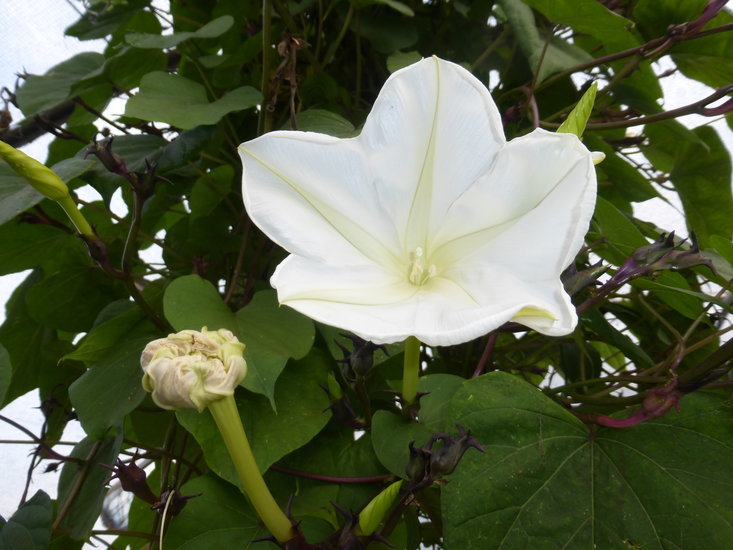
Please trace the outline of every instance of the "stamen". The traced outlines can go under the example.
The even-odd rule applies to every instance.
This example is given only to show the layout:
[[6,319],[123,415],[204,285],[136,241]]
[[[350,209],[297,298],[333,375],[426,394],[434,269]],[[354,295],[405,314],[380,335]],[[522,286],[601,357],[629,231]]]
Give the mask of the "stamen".
[[436,266],[433,263],[426,267],[425,262],[424,252],[422,247],[418,246],[410,255],[410,263],[408,267],[408,281],[415,286],[423,286],[430,278],[434,276],[437,270]]

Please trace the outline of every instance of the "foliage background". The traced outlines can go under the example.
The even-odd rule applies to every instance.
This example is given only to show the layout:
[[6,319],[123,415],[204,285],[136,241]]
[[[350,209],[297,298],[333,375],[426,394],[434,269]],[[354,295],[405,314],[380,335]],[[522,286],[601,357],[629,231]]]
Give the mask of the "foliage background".
[[[359,126],[389,70],[431,53],[471,65],[480,79],[491,83],[511,137],[532,129],[534,103],[543,122],[559,121],[581,94],[567,72],[588,61],[662,37],[685,35],[689,27],[667,36],[668,25],[698,19],[706,2],[605,2],[626,20],[595,2],[498,2],[493,4],[366,2],[292,3],[274,10],[270,42],[288,53],[299,45],[282,34],[285,28],[311,45],[299,50],[294,68],[271,51],[267,117],[254,110],[262,87],[261,6],[244,2],[173,2],[175,38],[159,36],[167,16],[144,10],[146,2],[91,2],[93,13],[69,31],[82,38],[108,38],[105,54],[79,56],[42,78],[29,78],[14,96],[30,127],[71,132],[53,142],[48,163],[74,187],[92,184],[104,200],[83,207],[104,245],[100,270],[70,231],[61,211],[4,170],[0,263],[5,273],[33,267],[34,272],[16,293],[2,329],[4,402],[39,386],[49,415],[41,438],[53,444],[73,409],[90,438],[74,451],[85,463],[112,462],[120,449],[126,461],[136,446],[159,463],[152,486],[190,481],[184,492],[206,491],[183,510],[188,519],[231,497],[230,514],[217,513],[195,531],[174,519],[166,546],[174,548],[225,536],[211,525],[225,524],[232,541],[250,540],[255,526],[242,499],[211,476],[196,477],[207,469],[232,480],[220,448],[204,444],[212,432],[204,418],[178,413],[177,420],[205,449],[205,464],[195,441],[184,436],[170,415],[154,411],[138,387],[137,357],[142,344],[162,332],[128,301],[132,285],[159,276],[143,293],[158,323],[189,329],[212,323],[240,330],[250,348],[248,360],[258,376],[249,378],[240,400],[250,436],[277,434],[282,438],[259,457],[263,468],[277,461],[310,472],[323,463],[318,448],[343,451],[353,445],[338,423],[316,413],[293,434],[288,419],[321,411],[329,402],[318,386],[341,353],[333,344],[336,332],[275,308],[266,277],[283,255],[247,224],[238,199],[238,163],[232,147],[268,127],[290,127],[290,91],[294,89],[297,127],[348,136]],[[709,127],[690,132],[669,118],[644,127],[643,139],[624,130],[636,117],[659,114],[660,89],[649,60],[667,52],[684,74],[719,89],[732,83],[730,31],[691,40],[663,40],[639,55],[587,67],[589,75],[610,83],[591,120],[619,128],[590,128],[585,143],[610,155],[599,169],[601,199],[589,240],[594,256],[580,255],[577,265],[582,271],[600,256],[605,265],[621,266],[635,249],[659,237],[660,229],[632,217],[632,206],[656,196],[664,186],[680,195],[689,224],[718,275],[703,267],[658,273],[593,298],[586,287],[576,297],[578,305],[591,302],[576,335],[558,341],[504,330],[490,338],[427,356],[426,399],[420,423],[404,423],[381,390],[399,385],[399,347],[382,357],[365,388],[370,399],[359,402],[360,385],[342,383],[363,417],[365,403],[374,404],[373,445],[358,444],[358,458],[324,468],[332,475],[404,475],[406,442],[463,422],[487,448],[487,456],[467,457],[445,491],[444,526],[451,546],[524,545],[531,535],[540,547],[589,547],[589,536],[600,547],[718,547],[731,535],[725,465],[730,439],[727,380],[730,351],[720,338],[728,326],[726,293],[705,309],[720,287],[700,285],[709,279],[723,287],[732,275],[730,157]],[[87,537],[101,502],[105,473],[51,455],[51,463],[66,463],[55,510],[39,494],[17,513],[16,525],[38,524],[37,548],[54,527],[56,547],[73,547]],[[718,389],[682,399],[683,414],[621,431],[601,431],[597,444],[589,445],[584,426],[516,378],[539,384],[546,371],[567,383],[563,391],[547,391],[561,404],[580,404],[579,412],[631,415],[651,388],[664,388],[676,371],[689,391],[713,381]],[[299,482],[300,518],[313,533],[325,535],[342,524],[328,500],[358,510],[379,487]],[[83,158],[90,140],[102,138],[93,127],[111,96],[141,87],[114,125],[131,133],[112,142],[113,155]],[[659,467],[656,473],[639,466],[638,480],[613,474],[615,449],[625,446]],[[146,195],[138,222],[110,217],[109,198],[120,187],[130,210]],[[430,536],[406,515],[398,543],[407,546]],[[153,532],[160,523],[138,502],[130,521],[143,532]],[[156,243],[163,245],[164,267],[140,262],[137,252]],[[555,487],[538,457],[549,456],[565,465]],[[502,408],[546,411],[547,427],[515,412],[503,419]],[[609,462],[588,460],[608,473],[568,460],[601,450]],[[543,452],[504,460],[506,442]],[[143,160],[156,161],[161,179],[132,193],[131,184],[155,178]],[[515,376],[492,375],[467,383],[477,364]],[[543,450],[553,429],[558,439],[577,440],[577,446]],[[297,481],[272,474],[284,499]],[[291,400],[305,378],[313,381],[308,399]],[[461,511],[475,513],[484,504],[480,526],[461,519]],[[499,510],[521,510],[497,520],[497,531],[485,527]],[[480,395],[481,408],[462,410],[467,395]],[[0,137],[20,145],[23,133],[13,127]],[[706,28],[730,25],[731,16],[721,12]],[[171,457],[198,457],[195,469]],[[124,243],[132,232],[132,248],[122,265]],[[523,492],[516,472],[531,472]],[[487,409],[480,422],[462,421]],[[512,398],[503,406],[501,387]],[[178,78],[159,73],[176,68]],[[507,462],[506,473],[492,465]],[[421,504],[431,511],[429,494]]]

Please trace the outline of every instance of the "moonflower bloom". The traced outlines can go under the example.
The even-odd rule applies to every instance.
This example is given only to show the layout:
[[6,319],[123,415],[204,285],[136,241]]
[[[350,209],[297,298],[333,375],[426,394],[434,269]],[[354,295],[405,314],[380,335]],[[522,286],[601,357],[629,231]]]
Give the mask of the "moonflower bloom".
[[499,113],[487,89],[462,66],[433,57],[396,71],[385,83],[359,136],[347,139],[300,131],[275,131],[241,145],[244,205],[255,224],[291,254],[276,269],[271,281],[280,301],[314,319],[347,330],[375,343],[392,343],[413,336],[429,345],[454,345],[474,339],[512,320],[550,336],[572,332],[578,317],[558,277],[581,247],[595,204],[596,182],[592,156],[575,135],[552,133],[539,129],[507,143]]

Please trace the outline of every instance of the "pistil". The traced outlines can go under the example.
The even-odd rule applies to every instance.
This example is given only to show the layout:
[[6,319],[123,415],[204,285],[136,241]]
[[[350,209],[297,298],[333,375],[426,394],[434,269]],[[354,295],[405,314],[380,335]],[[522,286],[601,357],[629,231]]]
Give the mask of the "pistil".
[[435,265],[431,264],[426,267],[426,261],[424,251],[422,247],[418,246],[410,255],[410,263],[408,267],[408,281],[415,286],[422,286],[431,278],[435,275],[437,269]]

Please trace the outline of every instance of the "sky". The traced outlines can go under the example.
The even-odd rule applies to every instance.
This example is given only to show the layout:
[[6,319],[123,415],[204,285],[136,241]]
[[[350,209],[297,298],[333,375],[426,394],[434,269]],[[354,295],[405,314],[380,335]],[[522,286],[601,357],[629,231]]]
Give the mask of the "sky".
[[[16,80],[16,73],[22,72],[42,74],[53,65],[83,51],[99,51],[105,46],[103,41],[83,42],[63,35],[63,29],[78,18],[79,3],[73,0],[0,0],[0,15],[2,19],[2,47],[0,51],[0,87],[5,86],[12,89]],[[0,483],[0,515],[7,518],[16,508],[23,489],[30,445],[16,445],[0,444],[0,469],[3,473]],[[703,85],[686,79],[682,75],[676,74],[664,80],[666,109],[672,109],[693,102],[710,94],[711,90]],[[13,418],[38,434],[43,417],[37,409],[38,399],[34,392],[17,400],[3,410],[1,414]],[[686,232],[680,213],[660,201],[655,203],[649,201],[640,206],[640,216],[667,228],[677,229],[683,236]],[[35,475],[29,496],[42,487],[53,497],[56,492],[57,474],[42,474],[42,466]],[[0,306],[4,303],[25,274],[0,277]],[[23,150],[39,160],[44,160],[49,139],[38,140]],[[0,421],[0,439],[25,440],[25,436],[17,430]],[[733,134],[723,120],[715,124],[728,144],[733,150]],[[694,114],[680,120],[692,127],[710,120]],[[75,440],[83,436],[81,430],[72,422],[73,430],[65,435],[65,439]],[[0,307],[0,319],[4,319],[4,307]],[[20,120],[20,113],[14,112],[14,120]]]

